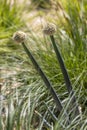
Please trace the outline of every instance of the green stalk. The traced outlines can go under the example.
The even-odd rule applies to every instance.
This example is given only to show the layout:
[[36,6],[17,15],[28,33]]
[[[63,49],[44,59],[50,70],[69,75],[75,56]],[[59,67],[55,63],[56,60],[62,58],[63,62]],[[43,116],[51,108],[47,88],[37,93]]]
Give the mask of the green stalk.
[[70,93],[72,97],[73,96],[72,102],[76,107],[76,115],[77,115],[81,114],[79,112],[78,106],[76,102],[76,97],[75,99],[74,93],[70,79],[66,68],[63,60],[59,50],[55,42],[54,36],[52,35],[51,34],[50,38],[54,48],[57,58],[58,61],[63,75],[64,77],[64,78],[69,95]]
[[52,86],[50,82],[44,73],[35,59],[29,50],[26,46],[24,42],[22,42],[22,45],[25,51],[31,60],[35,68],[43,80],[45,84],[50,92],[50,93],[52,96],[54,100],[59,111],[62,112],[60,111],[64,108],[63,107],[60,100]]

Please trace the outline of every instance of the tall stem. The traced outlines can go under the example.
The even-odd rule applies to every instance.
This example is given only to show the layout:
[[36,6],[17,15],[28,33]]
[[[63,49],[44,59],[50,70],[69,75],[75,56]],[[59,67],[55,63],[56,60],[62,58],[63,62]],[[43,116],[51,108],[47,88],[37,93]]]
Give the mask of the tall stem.
[[75,104],[76,110],[76,115],[79,115],[79,111],[76,101],[76,97],[75,99],[74,93],[70,79],[66,68],[62,57],[58,48],[55,42],[54,36],[52,35],[51,34],[50,38],[52,42],[54,48],[57,58],[59,64],[64,77],[64,78],[69,95],[70,93],[72,97],[73,95],[72,103]]
[[50,82],[44,73],[35,59],[29,50],[24,43],[23,41],[22,45],[27,54],[31,60],[35,68],[38,72],[43,80],[45,84],[49,90],[54,100],[59,111],[60,111],[64,108],[63,107],[60,100],[57,95]]

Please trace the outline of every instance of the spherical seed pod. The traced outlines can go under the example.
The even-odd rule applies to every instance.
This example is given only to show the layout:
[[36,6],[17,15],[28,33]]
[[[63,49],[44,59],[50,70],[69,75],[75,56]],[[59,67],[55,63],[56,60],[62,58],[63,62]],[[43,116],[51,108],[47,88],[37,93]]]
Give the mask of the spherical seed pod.
[[26,41],[27,36],[26,33],[25,33],[21,31],[18,31],[14,33],[13,36],[13,40],[17,42],[18,43],[20,43]]
[[44,27],[43,32],[45,35],[50,35],[50,36],[54,34],[56,31],[56,26],[53,24],[49,23]]

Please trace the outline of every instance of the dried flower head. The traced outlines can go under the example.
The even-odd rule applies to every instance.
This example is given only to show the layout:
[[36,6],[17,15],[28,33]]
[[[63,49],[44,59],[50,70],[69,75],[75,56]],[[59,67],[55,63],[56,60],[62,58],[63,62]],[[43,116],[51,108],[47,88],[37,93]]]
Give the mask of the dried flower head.
[[13,38],[16,42],[21,43],[19,42],[24,42],[26,39],[26,33],[25,33],[21,31],[18,31],[14,33]]
[[53,24],[49,23],[44,27],[43,32],[44,34],[52,36],[50,35],[53,35],[56,31],[56,26]]

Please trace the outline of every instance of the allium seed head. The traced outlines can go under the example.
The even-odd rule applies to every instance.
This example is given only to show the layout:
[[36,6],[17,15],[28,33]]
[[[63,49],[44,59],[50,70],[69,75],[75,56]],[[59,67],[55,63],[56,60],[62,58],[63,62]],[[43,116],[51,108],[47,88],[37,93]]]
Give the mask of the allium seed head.
[[45,35],[50,35],[50,36],[54,34],[56,31],[56,26],[53,24],[49,23],[44,27],[43,32]]
[[21,31],[16,31],[18,32],[15,32],[13,36],[13,40],[17,42],[18,43],[24,42],[25,41],[27,36],[26,33],[25,33]]

